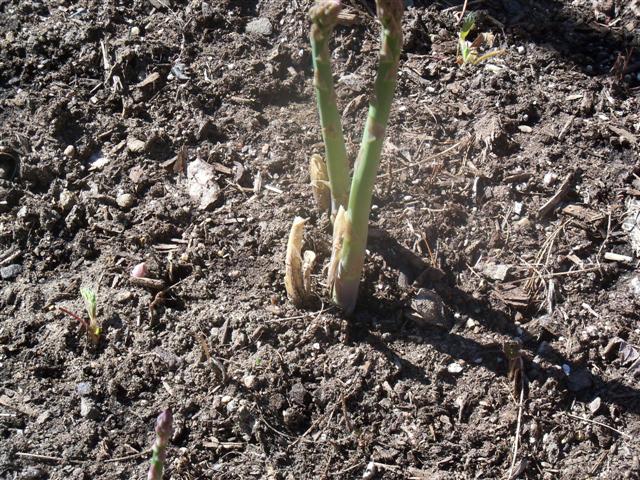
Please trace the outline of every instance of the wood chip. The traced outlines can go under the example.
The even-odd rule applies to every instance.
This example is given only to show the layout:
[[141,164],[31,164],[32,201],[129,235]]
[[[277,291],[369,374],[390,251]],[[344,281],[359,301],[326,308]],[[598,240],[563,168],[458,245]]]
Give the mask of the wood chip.
[[637,139],[635,135],[628,131],[622,128],[614,126],[609,124],[608,127],[612,132],[616,134],[630,143],[634,145],[637,144]]
[[629,256],[619,254],[612,252],[607,252],[603,255],[606,260],[620,262],[629,263],[633,262],[633,258]]
[[565,178],[556,193],[538,210],[538,214],[539,218],[543,218],[552,212],[559,204],[563,199],[568,192],[570,188],[571,183],[574,177],[574,173],[569,173]]
[[166,286],[163,280],[154,279],[145,277],[129,277],[129,281],[134,285],[153,290],[163,290]]
[[597,212],[590,209],[584,206],[576,204],[570,204],[561,209],[562,213],[573,217],[585,222],[592,224],[602,222],[606,217],[603,213]]
[[160,75],[158,72],[154,72],[150,74],[146,77],[146,78],[134,86],[134,88],[143,88],[151,84],[152,84],[160,79]]

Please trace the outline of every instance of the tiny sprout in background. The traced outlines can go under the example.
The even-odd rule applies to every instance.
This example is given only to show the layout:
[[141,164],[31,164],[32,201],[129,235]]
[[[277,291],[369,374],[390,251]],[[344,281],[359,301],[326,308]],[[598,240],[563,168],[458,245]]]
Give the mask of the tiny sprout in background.
[[489,47],[493,46],[493,34],[489,33],[479,33],[473,42],[467,40],[468,36],[475,27],[476,18],[476,14],[472,12],[465,17],[458,36],[458,41],[456,61],[459,65],[465,65],[469,64],[476,65],[492,57],[503,54],[505,50],[492,50],[480,56],[479,49],[485,45]]

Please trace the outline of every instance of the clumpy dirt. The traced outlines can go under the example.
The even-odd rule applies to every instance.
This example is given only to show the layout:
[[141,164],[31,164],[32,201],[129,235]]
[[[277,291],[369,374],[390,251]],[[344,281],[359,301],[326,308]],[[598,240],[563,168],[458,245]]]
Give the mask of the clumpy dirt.
[[[283,282],[284,248],[293,216],[308,217],[306,243],[326,265],[331,243],[327,218],[316,213],[308,183],[307,158],[323,151],[313,94],[307,16],[310,0],[136,0],[131,2],[0,0],[0,459],[2,479],[145,479],[156,416],[170,406],[176,419],[164,478],[567,479],[640,477],[640,277],[637,270],[640,245],[631,241],[640,198],[639,136],[640,132],[640,1],[470,0],[467,8],[477,13],[477,33],[487,33],[503,53],[476,66],[455,64],[460,1],[410,1],[404,20],[405,48],[372,214],[369,248],[359,303],[354,317],[345,320],[328,300],[320,267],[314,277],[317,299],[305,309],[295,309],[286,299]],[[355,156],[375,67],[378,32],[371,0],[344,0],[349,15],[336,32],[333,55],[338,98],[350,152]],[[59,309],[83,315],[82,285],[98,290],[98,315],[104,330],[98,345],[92,345],[75,320]],[[145,261],[152,283],[130,279],[131,267]],[[206,177],[194,191],[195,172]]]

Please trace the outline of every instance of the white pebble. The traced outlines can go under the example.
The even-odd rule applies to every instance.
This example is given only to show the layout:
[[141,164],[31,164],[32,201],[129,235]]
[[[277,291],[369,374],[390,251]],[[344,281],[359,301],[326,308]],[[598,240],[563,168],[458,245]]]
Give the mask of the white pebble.
[[447,370],[449,373],[453,373],[456,374],[462,372],[463,368],[459,363],[455,362],[453,362],[447,366]]
[[73,158],[75,155],[76,150],[74,146],[73,145],[69,145],[65,148],[64,152],[64,156],[65,156],[68,158]]
[[547,172],[549,173],[546,173],[543,179],[543,184],[545,187],[549,187],[553,185],[556,181],[558,177],[555,173],[551,172]]

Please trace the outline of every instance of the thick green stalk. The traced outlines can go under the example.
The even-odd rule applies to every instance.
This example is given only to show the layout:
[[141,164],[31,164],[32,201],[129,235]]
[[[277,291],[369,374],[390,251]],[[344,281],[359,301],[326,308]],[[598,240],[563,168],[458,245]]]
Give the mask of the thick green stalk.
[[329,45],[329,40],[336,24],[341,5],[338,0],[317,0],[315,5],[309,10],[312,23],[310,38],[312,49],[314,73],[314,82],[323,138],[326,149],[326,158],[329,181],[331,189],[332,213],[332,219],[341,205],[346,209],[349,192],[349,167],[341,123],[341,119],[337,106],[330,60]]
[[402,46],[402,36],[401,21],[403,10],[403,0],[376,0],[378,16],[382,26],[382,41],[377,75],[374,87],[374,94],[370,102],[368,116],[354,172],[346,215],[341,254],[334,285],[334,300],[348,315],[355,307],[364,260],[368,233],[368,222],[374,185],[380,160],[386,129],[396,85],[398,65]]
[[152,448],[152,457],[150,466],[148,472],[147,480],[162,480],[165,460],[166,462],[166,450],[170,439],[173,433],[173,419],[171,409],[166,409],[157,418],[155,427],[156,439]]

